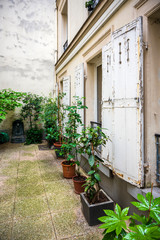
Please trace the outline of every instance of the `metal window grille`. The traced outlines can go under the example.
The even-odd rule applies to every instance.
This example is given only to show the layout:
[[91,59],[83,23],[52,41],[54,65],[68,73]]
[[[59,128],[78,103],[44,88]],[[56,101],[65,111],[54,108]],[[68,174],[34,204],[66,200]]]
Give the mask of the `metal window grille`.
[[68,46],[68,41],[67,39],[63,46],[63,49],[65,52]]
[[160,134],[155,134],[156,140],[156,152],[157,166],[157,174],[156,172],[157,178],[156,179],[159,184],[160,182]]

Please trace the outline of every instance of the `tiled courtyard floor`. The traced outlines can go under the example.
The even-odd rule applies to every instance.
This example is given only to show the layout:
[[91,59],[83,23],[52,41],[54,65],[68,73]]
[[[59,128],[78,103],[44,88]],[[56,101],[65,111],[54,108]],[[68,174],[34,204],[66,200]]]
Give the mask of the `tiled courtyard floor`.
[[6,144],[0,145],[0,240],[57,240],[62,239],[75,240],[98,240],[102,239],[101,233],[97,226],[95,227],[89,227],[84,218],[81,212],[80,197],[74,193],[72,180],[64,179],[62,174],[61,161],[56,159],[54,150],[44,151],[39,151],[37,145],[31,145],[27,146],[22,144],[14,144],[8,143]]

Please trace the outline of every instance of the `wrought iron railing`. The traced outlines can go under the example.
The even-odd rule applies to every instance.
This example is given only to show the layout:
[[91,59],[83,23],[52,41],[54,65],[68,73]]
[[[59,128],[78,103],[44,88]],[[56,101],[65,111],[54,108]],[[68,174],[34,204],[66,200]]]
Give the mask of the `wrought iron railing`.
[[68,41],[67,39],[63,46],[63,49],[65,52],[68,46]]
[[92,128],[96,128],[97,126],[101,127],[101,123],[96,122],[92,121],[90,121],[91,126]]
[[159,184],[160,182],[160,134],[155,134],[156,140],[156,152],[157,166],[157,171],[156,176],[157,176],[156,180]]

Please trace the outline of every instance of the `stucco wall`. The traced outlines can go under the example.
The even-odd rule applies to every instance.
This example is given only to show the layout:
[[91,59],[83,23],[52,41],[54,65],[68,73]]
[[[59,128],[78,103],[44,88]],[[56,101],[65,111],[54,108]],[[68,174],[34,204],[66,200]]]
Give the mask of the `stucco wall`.
[[[46,96],[51,92],[53,92],[54,82],[54,52],[56,48],[55,13],[55,0],[5,0],[0,0],[0,44],[1,42],[0,51],[0,89],[10,88],[16,91],[30,92]],[[11,130],[12,126],[12,121],[19,117],[18,110],[14,112],[10,112],[5,121],[0,125],[0,129],[4,129]]]

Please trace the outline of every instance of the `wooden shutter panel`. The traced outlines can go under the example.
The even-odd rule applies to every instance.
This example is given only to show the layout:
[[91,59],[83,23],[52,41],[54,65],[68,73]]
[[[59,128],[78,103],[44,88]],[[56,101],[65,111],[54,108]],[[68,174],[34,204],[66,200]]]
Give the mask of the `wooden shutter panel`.
[[[142,19],[141,17],[112,33],[111,48],[111,75],[106,71],[107,59],[106,61],[107,47],[103,49],[103,58],[104,60],[102,90],[104,86],[102,117],[103,122],[102,127],[111,128],[112,159],[107,155],[109,147],[107,147],[102,154],[102,155],[106,162],[118,176],[131,183],[139,187],[143,186],[143,157],[144,153],[143,142],[143,134],[144,136],[143,127],[143,55],[142,32]],[[109,104],[112,117],[109,115]],[[112,91],[110,90],[112,85]]]
[[[80,98],[84,97],[84,64],[81,64],[75,68],[75,96],[79,96]],[[84,109],[80,109],[82,110],[79,110],[79,114],[81,115],[82,122],[84,125]],[[79,127],[78,130],[78,132],[81,132],[82,128],[83,127]],[[84,103],[84,99],[82,99],[83,105]]]
[[65,93],[65,95],[63,99],[63,103],[64,105],[68,105],[68,107],[71,103],[71,95],[70,82],[70,78],[71,77],[67,76],[63,78],[63,93]]

